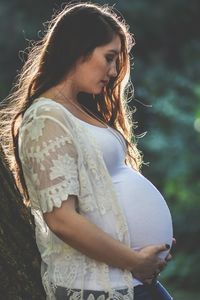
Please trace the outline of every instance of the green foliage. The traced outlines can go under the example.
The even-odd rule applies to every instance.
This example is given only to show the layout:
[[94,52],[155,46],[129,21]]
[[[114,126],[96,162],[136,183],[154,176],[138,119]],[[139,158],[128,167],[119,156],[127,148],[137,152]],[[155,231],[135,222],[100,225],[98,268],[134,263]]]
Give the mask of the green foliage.
[[[179,255],[176,256],[170,264],[167,270],[163,273],[162,278],[162,280],[166,280],[170,283],[177,288],[183,287],[183,284],[185,289],[197,291],[198,290],[199,280],[199,269],[198,265],[199,265],[200,254],[198,253],[193,254],[191,253],[190,255],[183,252],[179,252]],[[190,275],[191,270],[192,268],[192,280],[193,286],[191,286],[191,280],[188,280]],[[194,289],[194,286],[196,286],[196,289]]]
[[[150,129],[148,134],[141,142],[142,146],[155,158],[152,161],[156,169],[156,173],[161,184],[166,184],[165,189],[166,195],[172,197],[177,194],[181,195],[182,202],[188,200],[198,202],[198,194],[193,192],[194,189],[199,187],[199,183],[194,179],[197,179],[199,167],[198,145],[199,143],[199,132],[195,129],[196,113],[196,103],[198,103],[198,98],[194,92],[195,84],[192,80],[175,71],[167,69],[166,67],[162,66],[161,61],[158,66],[151,69],[151,65],[148,70],[141,80],[142,84],[141,91],[143,95],[148,95],[148,102],[152,104],[152,108],[147,110],[151,111],[145,122]],[[138,88],[138,93],[140,96],[140,91]],[[142,99],[147,98],[143,96]],[[191,191],[188,190],[192,187]]]

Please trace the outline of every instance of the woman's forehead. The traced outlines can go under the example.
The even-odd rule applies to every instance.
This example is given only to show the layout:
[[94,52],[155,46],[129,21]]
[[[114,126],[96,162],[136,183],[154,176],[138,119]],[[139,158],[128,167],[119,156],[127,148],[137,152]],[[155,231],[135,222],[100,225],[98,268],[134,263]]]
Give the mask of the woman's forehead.
[[116,36],[108,43],[102,46],[98,47],[99,48],[105,51],[111,52],[115,54],[116,55],[118,55],[121,51],[121,41],[119,36],[118,35]]

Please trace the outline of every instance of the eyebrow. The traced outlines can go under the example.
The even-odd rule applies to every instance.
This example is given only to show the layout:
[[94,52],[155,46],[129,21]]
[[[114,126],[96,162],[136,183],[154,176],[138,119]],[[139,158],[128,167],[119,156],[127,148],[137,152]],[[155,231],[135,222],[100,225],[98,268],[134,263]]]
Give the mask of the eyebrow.
[[115,54],[115,55],[119,55],[120,51],[114,50],[116,49],[112,49],[108,51],[111,52]]

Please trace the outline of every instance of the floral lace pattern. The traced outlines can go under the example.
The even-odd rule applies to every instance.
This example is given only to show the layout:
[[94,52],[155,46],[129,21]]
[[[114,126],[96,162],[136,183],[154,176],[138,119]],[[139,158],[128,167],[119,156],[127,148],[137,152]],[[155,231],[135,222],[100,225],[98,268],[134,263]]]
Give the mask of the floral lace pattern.
[[70,194],[78,196],[78,207],[81,214],[100,227],[114,238],[120,240],[129,246],[129,238],[127,225],[119,204],[112,182],[107,170],[100,150],[94,137],[87,130],[83,130],[82,123],[61,105],[50,99],[41,98],[26,111],[19,132],[19,153],[26,182],[31,202],[31,209],[35,219],[36,229],[36,240],[42,259],[42,281],[47,295],[47,299],[54,300],[56,287],[60,286],[72,289],[78,281],[82,289],[68,298],[84,300],[83,293],[86,284],[95,278],[103,291],[108,291],[108,298],[103,295],[97,296],[90,294],[86,300],[96,299],[101,300],[106,299],[133,299],[132,276],[128,271],[122,271],[121,284],[127,291],[123,297],[114,292],[110,275],[109,266],[91,259],[65,243],[50,231],[43,219],[43,213],[52,211],[54,207],[60,207]]

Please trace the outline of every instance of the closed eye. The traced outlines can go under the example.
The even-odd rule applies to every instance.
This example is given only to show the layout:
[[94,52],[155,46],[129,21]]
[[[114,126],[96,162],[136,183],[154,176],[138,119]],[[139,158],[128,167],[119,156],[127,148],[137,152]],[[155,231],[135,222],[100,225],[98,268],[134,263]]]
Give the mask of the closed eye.
[[114,59],[114,56],[112,55],[108,55],[107,54],[106,59],[108,63],[112,63]]

